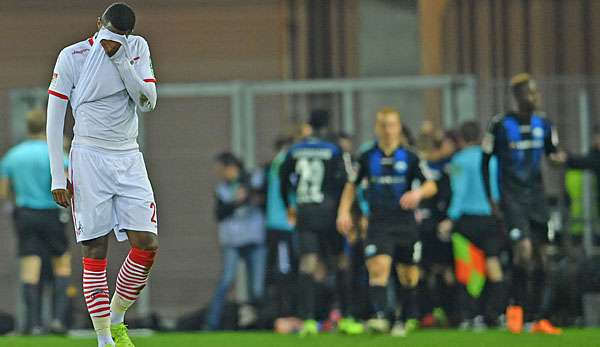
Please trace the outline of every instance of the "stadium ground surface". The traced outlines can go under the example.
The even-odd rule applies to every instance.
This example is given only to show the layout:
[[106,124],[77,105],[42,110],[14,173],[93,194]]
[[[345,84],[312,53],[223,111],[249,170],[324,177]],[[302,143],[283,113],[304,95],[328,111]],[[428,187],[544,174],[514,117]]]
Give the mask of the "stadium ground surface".
[[[570,329],[560,336],[535,335],[531,334],[513,335],[503,331],[490,331],[481,333],[440,330],[418,331],[405,338],[394,338],[387,336],[376,336],[364,335],[351,337],[332,334],[325,334],[313,337],[283,336],[270,333],[204,333],[188,334],[178,333],[158,334],[148,337],[133,338],[137,347],[181,346],[240,347],[269,347],[273,346],[282,347],[292,346],[323,347],[346,347],[431,346],[441,346],[445,347],[462,346],[474,347],[483,346],[487,347],[540,346],[546,347],[563,346],[600,346],[600,329]],[[0,337],[0,346],[21,347],[45,346],[76,347],[96,347],[96,341],[91,339],[83,339],[56,337],[18,337]]]

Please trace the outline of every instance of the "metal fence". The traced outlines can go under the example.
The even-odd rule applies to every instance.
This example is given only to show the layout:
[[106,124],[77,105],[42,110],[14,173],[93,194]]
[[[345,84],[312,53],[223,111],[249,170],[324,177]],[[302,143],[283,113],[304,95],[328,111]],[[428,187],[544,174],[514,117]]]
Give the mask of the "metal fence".
[[[306,116],[310,109],[325,99],[333,112],[335,128],[353,134],[356,142],[371,139],[374,114],[380,106],[393,106],[401,110],[405,122],[414,129],[419,126],[432,103],[440,112],[438,122],[448,128],[468,119],[479,119],[483,125],[496,113],[509,108],[508,81],[477,81],[473,76],[412,76],[366,79],[267,82],[243,81],[211,83],[159,84],[159,105],[154,114],[140,117],[140,143],[143,147],[160,208],[161,218],[161,242],[163,249],[178,249],[162,259],[153,276],[152,292],[147,299],[165,316],[172,318],[191,307],[188,297],[194,297],[198,305],[207,301],[218,278],[220,266],[215,225],[212,214],[212,188],[215,182],[211,168],[214,153],[228,148],[243,157],[248,167],[257,167],[270,158],[272,141],[291,123]],[[558,78],[540,81],[544,108],[561,132],[561,138],[569,150],[576,152],[587,151],[590,143],[590,130],[595,121],[592,110],[600,81],[593,82],[580,78]],[[12,90],[11,95],[11,129],[13,142],[22,139],[25,133],[24,112],[35,106],[44,107],[47,97],[45,88]],[[594,250],[592,239],[596,229],[593,202],[592,181],[587,177],[585,195],[586,251],[590,253]],[[551,191],[561,194],[563,190],[560,174],[548,169]],[[13,296],[4,299],[0,304],[10,309],[14,304]],[[11,242],[11,233],[0,233],[0,242]],[[167,296],[160,293],[178,291],[181,295]],[[125,250],[118,250],[110,256],[122,256]],[[67,119],[66,130],[71,128],[73,119]],[[140,310],[147,313],[148,305],[141,304]],[[3,266],[11,266],[9,262],[2,262]]]

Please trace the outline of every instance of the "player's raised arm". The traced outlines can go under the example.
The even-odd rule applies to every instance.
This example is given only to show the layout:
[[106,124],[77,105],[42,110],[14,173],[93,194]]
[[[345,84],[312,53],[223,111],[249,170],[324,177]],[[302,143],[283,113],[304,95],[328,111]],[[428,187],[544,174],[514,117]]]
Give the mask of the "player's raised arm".
[[64,207],[68,206],[70,202],[70,194],[67,190],[67,180],[64,167],[64,152],[63,148],[64,142],[63,134],[64,128],[64,122],[69,98],[73,87],[73,83],[69,66],[69,59],[68,55],[61,52],[55,66],[50,86],[48,90],[49,96],[47,110],[47,118],[46,131],[52,180],[51,188],[54,200],[60,205]]
[[100,31],[97,38],[105,49],[111,60],[115,65],[130,97],[142,112],[147,112],[151,111],[155,108],[157,100],[157,95],[155,83],[156,81],[152,73],[150,54],[149,48],[147,43],[144,39],[140,38],[142,46],[142,52],[137,63],[140,67],[138,71],[131,62],[139,57],[133,58],[127,55],[131,49],[125,36],[113,32],[103,27]]

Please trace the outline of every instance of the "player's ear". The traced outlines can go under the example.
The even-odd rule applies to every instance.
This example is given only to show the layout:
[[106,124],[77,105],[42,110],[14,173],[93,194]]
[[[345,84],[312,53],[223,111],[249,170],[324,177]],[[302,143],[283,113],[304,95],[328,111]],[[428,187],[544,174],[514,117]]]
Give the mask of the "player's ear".
[[97,20],[97,25],[99,31],[102,26],[102,24],[101,17],[98,17]]

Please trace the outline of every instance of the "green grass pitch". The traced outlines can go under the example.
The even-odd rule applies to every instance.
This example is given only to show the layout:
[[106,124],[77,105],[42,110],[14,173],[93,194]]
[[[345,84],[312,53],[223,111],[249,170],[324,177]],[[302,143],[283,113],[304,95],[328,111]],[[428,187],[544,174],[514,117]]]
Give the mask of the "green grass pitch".
[[[158,334],[148,337],[133,338],[137,347],[180,346],[236,347],[297,347],[349,347],[434,346],[451,347],[455,346],[478,347],[502,347],[533,346],[548,347],[561,346],[570,347],[583,346],[587,347],[600,346],[600,329],[570,329],[560,336],[535,335],[531,334],[513,335],[503,331],[491,331],[480,333],[443,330],[436,330],[418,331],[405,338],[394,338],[387,336],[372,336],[368,335],[354,336],[344,336],[333,334],[323,334],[318,336],[302,338],[297,336],[285,336],[268,333],[206,333],[186,334],[180,333]],[[0,337],[0,346],[21,347],[55,346],[66,347],[96,347],[96,339],[82,339],[55,337]]]

